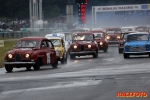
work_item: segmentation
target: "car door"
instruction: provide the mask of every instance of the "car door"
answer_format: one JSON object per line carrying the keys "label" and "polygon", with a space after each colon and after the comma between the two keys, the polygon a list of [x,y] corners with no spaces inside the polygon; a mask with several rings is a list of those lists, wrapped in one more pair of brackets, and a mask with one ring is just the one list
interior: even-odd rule
{"label": "car door", "polygon": [[46,64],[50,63],[50,54],[48,52],[48,45],[46,40],[43,40],[41,44],[41,48],[43,57],[42,61],[43,59],[43,64]]}

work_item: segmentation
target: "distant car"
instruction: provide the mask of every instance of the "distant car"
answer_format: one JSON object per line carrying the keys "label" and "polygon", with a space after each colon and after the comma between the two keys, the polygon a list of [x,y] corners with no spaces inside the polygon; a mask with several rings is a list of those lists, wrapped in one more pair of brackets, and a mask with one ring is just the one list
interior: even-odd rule
{"label": "distant car", "polygon": [[103,31],[99,30],[95,30],[90,32],[94,32],[93,33],[95,37],[95,39],[98,44],[99,50],[104,50],[102,51],[107,52],[108,46],[107,39],[106,41],[105,33]]}
{"label": "distant car", "polygon": [[67,50],[67,53],[70,46],[71,38],[72,38],[71,33],[69,34],[65,33],[67,34],[63,33],[54,33],[52,34],[48,34],[44,37],[46,38],[53,37],[60,37],[64,40],[66,52]]}
{"label": "distant car", "polygon": [[4,60],[5,68],[7,72],[11,72],[13,69],[14,68],[26,67],[27,70],[31,70],[30,69],[33,65],[34,70],[39,70],[42,65],[44,65],[51,64],[53,68],[57,68],[58,63],[56,55],[56,52],[53,45],[51,41],[45,38],[39,37],[25,37],[27,38],[23,38],[19,39],[19,40],[16,45],[15,45],[13,50],[7,52],[4,58]]}
{"label": "distant car", "polygon": [[103,28],[92,28],[91,31],[94,31],[99,30],[103,31]]}
{"label": "distant car", "polygon": [[118,44],[118,40],[120,39],[121,32],[121,28],[110,28],[106,29],[106,36],[107,34],[106,38],[108,42],[108,44]]}
{"label": "distant car", "polygon": [[80,56],[93,55],[93,58],[97,58],[98,56],[98,50],[99,52],[98,48],[98,45],[96,41],[94,39],[94,34],[91,32],[79,32],[81,33],[77,33],[73,35],[72,45],[71,43],[69,50],[70,55],[70,59],[75,59],[76,56]]}
{"label": "distant car", "polygon": [[137,32],[135,33],[131,33],[127,35],[125,44],[124,45],[124,58],[129,58],[130,55],[145,55],[145,54],[150,56],[150,34],[147,32]]}
{"label": "distant car", "polygon": [[65,48],[64,40],[62,38],[58,37],[48,37],[49,41],[50,39],[53,44],[56,51],[56,55],[59,56],[58,58],[58,62],[59,60],[62,64],[67,63],[67,52]]}
{"label": "distant car", "polygon": [[121,27],[121,33],[131,33],[136,32],[136,31],[135,27],[131,26],[127,26],[129,27]]}
{"label": "distant car", "polygon": [[150,34],[150,27],[148,26],[138,26],[135,28],[137,32],[149,32]]}

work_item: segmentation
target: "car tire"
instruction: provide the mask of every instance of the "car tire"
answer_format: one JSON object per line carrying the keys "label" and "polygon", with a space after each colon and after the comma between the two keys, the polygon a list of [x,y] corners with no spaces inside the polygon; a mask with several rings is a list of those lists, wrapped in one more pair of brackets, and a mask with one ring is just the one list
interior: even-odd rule
{"label": "car tire", "polygon": [[39,60],[37,60],[35,64],[36,65],[33,65],[34,70],[39,70],[41,66],[41,61]]}
{"label": "car tire", "polygon": [[119,53],[123,53],[123,50],[119,49],[119,51],[118,49]]}
{"label": "car tire", "polygon": [[31,70],[31,66],[27,66],[29,67],[26,67],[26,70]]}
{"label": "car tire", "polygon": [[95,54],[93,54],[93,58],[97,58],[98,57],[98,53],[97,50]]}
{"label": "car tire", "polygon": [[129,58],[129,54],[124,53],[124,57],[125,59]]}
{"label": "car tire", "polygon": [[64,64],[65,62],[65,58],[63,57],[60,62],[62,63],[60,64]]}
{"label": "car tire", "polygon": [[56,62],[50,65],[52,65],[52,68],[57,68],[58,64],[58,60],[56,60]]}
{"label": "car tire", "polygon": [[71,60],[75,59],[75,56],[70,54],[70,58]]}
{"label": "car tire", "polygon": [[107,51],[107,49],[102,50],[106,53]]}
{"label": "car tire", "polygon": [[149,56],[150,58],[150,53]]}
{"label": "car tire", "polygon": [[13,69],[14,68],[9,65],[5,65],[5,68],[7,72],[12,72]]}

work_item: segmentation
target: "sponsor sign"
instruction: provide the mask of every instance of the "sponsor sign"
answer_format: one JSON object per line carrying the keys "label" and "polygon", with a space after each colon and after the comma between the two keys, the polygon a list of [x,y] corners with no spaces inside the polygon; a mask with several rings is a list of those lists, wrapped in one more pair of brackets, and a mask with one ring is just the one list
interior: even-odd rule
{"label": "sponsor sign", "polygon": [[127,11],[140,10],[150,10],[150,4],[143,4],[139,5],[123,5],[109,6],[92,6],[95,8],[96,12],[102,12],[115,11]]}
{"label": "sponsor sign", "polygon": [[0,40],[0,47],[4,47],[4,40]]}

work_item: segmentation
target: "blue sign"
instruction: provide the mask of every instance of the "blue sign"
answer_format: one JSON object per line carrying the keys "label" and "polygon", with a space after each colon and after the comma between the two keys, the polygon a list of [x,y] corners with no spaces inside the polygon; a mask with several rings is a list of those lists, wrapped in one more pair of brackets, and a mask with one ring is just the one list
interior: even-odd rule
{"label": "blue sign", "polygon": [[148,9],[148,5],[142,5],[141,8],[144,9]]}

